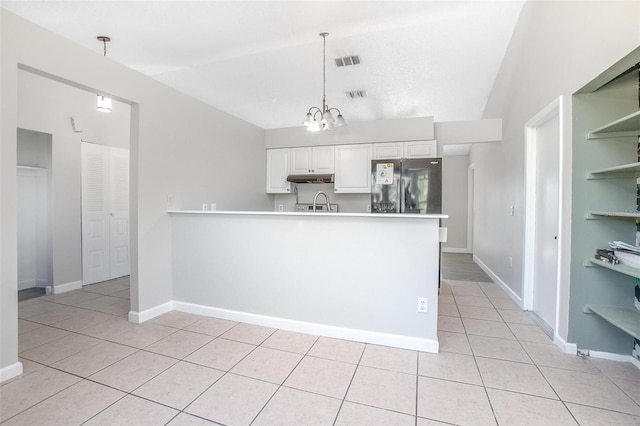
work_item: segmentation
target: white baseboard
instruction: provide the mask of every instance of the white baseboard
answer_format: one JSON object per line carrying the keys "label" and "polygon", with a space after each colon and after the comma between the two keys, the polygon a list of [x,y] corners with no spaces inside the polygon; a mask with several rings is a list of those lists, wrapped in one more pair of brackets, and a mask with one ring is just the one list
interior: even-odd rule
{"label": "white baseboard", "polygon": [[129,321],[135,323],[139,324],[154,318],[158,316],[171,311],[174,310],[174,301],[170,301],[165,303],[141,312],[131,311],[128,313],[128,317]]}
{"label": "white baseboard", "polygon": [[5,367],[0,369],[0,383],[5,382],[3,381],[9,380],[22,374],[23,372],[23,366],[21,362],[17,362]]}
{"label": "white baseboard", "polygon": [[447,247],[443,247],[442,250],[442,252],[447,253],[453,253],[468,254],[471,252],[466,248],[459,248]]}
{"label": "white baseboard", "polygon": [[589,350],[589,356],[595,358],[603,359],[622,362],[629,362],[639,369],[640,369],[640,361],[634,357],[630,355],[624,355],[612,353],[604,352]]}
{"label": "white baseboard", "polygon": [[569,343],[560,336],[556,334],[555,336],[554,334],[554,344],[559,348],[565,353],[567,354],[576,355],[577,353],[577,345],[574,343]]}
{"label": "white baseboard", "polygon": [[483,262],[475,255],[473,255],[473,259],[484,272],[497,284],[498,284],[521,309],[524,309],[523,304],[522,298],[519,296],[508,286]]}
{"label": "white baseboard", "polygon": [[258,325],[309,334],[356,341],[394,347],[434,353],[438,353],[439,347],[438,339],[427,339],[355,329],[339,327],[322,324],[305,322],[223,309],[183,302],[173,301],[174,309],[183,312]]}
{"label": "white baseboard", "polygon": [[52,287],[52,294],[58,294],[74,290],[81,289],[82,287],[82,281],[74,281],[76,282],[71,282],[63,284],[56,285]]}

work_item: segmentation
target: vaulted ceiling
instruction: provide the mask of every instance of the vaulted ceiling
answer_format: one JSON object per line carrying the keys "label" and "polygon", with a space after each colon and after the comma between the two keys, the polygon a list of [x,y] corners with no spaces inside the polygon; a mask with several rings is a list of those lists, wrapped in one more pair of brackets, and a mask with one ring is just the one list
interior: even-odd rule
{"label": "vaulted ceiling", "polygon": [[[317,34],[327,31],[326,91],[328,104],[341,110],[347,122],[426,116],[434,116],[436,121],[474,120],[481,116],[525,0],[467,1],[434,0],[430,1],[20,1],[2,0],[1,7],[101,54],[104,46],[95,37],[103,34],[113,39],[107,46],[108,57],[220,109],[266,129],[300,125],[309,107],[322,105],[322,38]],[[335,58],[359,55],[360,65],[336,67]],[[368,97],[352,99],[345,94],[350,91],[366,91]]]}

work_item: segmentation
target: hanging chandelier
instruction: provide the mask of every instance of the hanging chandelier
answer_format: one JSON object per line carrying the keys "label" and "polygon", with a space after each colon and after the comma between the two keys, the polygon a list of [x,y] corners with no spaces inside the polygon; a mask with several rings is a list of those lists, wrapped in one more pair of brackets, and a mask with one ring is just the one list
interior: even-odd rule
{"label": "hanging chandelier", "polygon": [[[326,32],[323,32],[319,34],[323,39],[323,83],[322,108],[316,107],[314,106],[310,108],[303,123],[309,131],[318,131],[333,130],[337,127],[347,125],[339,109],[335,108],[329,108],[326,102],[325,85],[326,87],[326,37],[330,34]],[[334,119],[332,111],[336,111],[338,116]]]}
{"label": "hanging chandelier", "polygon": [[[112,112],[112,102],[110,98],[103,95],[97,94],[97,110],[103,112]],[[97,40],[102,42],[104,47],[104,57],[106,57],[106,53],[107,49],[106,47],[106,43],[111,41],[110,37],[104,36],[97,36]]]}

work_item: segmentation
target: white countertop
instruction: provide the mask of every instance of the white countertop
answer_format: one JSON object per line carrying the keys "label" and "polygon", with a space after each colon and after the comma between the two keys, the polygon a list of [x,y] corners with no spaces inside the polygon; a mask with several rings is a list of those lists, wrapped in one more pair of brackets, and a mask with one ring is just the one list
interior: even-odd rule
{"label": "white countertop", "polygon": [[213,211],[191,210],[166,210],[170,214],[187,214],[210,215],[230,215],[265,216],[290,216],[299,217],[303,216],[326,217],[351,217],[397,219],[417,219],[421,220],[428,219],[444,219],[448,218],[448,214],[383,214],[361,213],[324,213],[302,212],[287,212],[265,211]]}

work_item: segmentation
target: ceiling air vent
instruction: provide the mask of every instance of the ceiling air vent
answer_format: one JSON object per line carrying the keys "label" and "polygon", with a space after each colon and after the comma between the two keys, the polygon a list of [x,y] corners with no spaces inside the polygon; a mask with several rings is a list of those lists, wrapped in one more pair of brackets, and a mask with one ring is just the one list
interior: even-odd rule
{"label": "ceiling air vent", "polygon": [[337,67],[356,65],[360,64],[360,60],[359,56],[347,56],[345,57],[339,58],[335,58],[335,62]]}
{"label": "ceiling air vent", "polygon": [[363,90],[354,90],[356,91],[351,91],[345,92],[347,98],[352,99],[361,98],[365,98],[368,96],[367,91]]}

